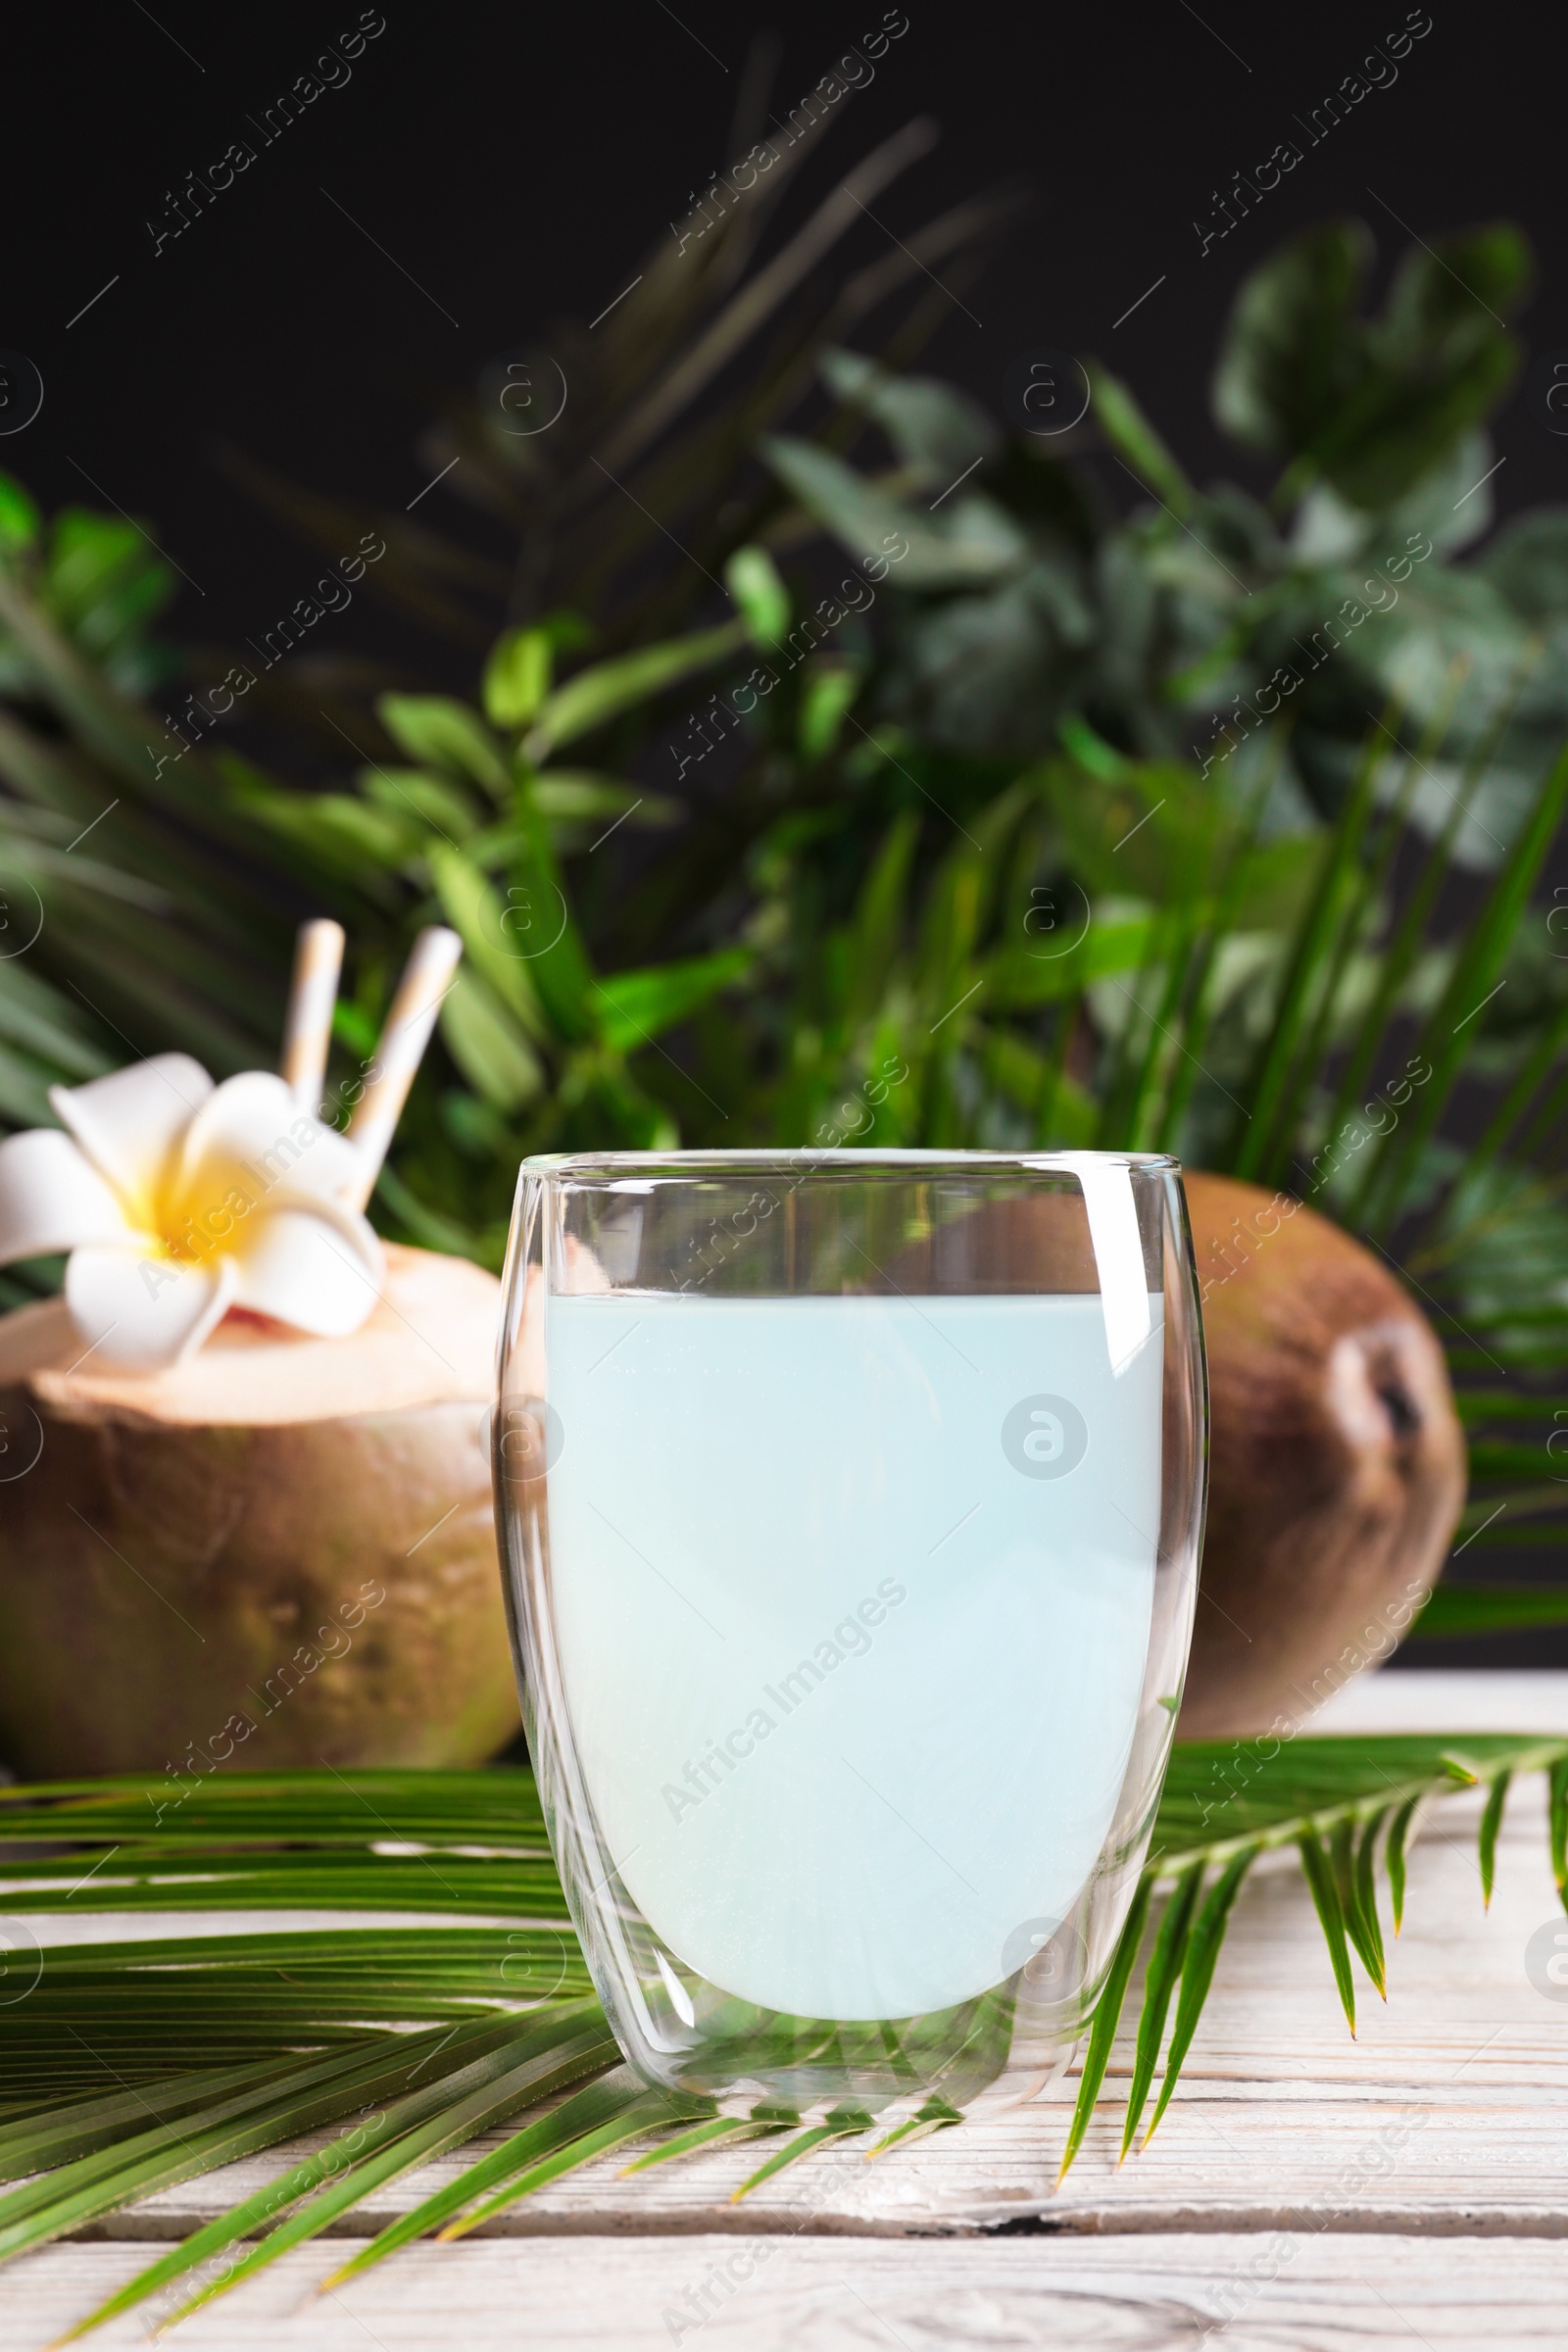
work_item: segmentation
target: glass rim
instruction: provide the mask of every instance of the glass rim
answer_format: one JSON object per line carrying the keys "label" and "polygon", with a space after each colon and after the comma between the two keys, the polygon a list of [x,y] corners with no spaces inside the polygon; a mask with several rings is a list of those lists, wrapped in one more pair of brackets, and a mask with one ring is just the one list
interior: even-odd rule
{"label": "glass rim", "polygon": [[1084,1164],[1123,1167],[1135,1174],[1183,1173],[1181,1159],[1166,1153],[1086,1150],[1004,1152],[890,1148],[876,1149],[802,1146],[722,1150],[552,1153],[529,1155],[520,1160],[520,1173],[544,1177],[664,1173],[672,1177],[773,1168],[783,1173],[826,1174],[837,1168],[901,1171],[1005,1172],[1075,1175]]}

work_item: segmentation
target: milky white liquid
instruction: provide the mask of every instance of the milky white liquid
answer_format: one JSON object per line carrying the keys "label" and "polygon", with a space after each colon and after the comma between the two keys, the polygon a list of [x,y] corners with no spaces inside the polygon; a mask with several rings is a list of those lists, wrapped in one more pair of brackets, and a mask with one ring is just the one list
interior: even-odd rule
{"label": "milky white liquid", "polygon": [[[589,1799],[627,1890],[673,1954],[731,1994],[799,2016],[894,2019],[947,2007],[994,1985],[1020,1964],[1019,1931],[1063,1918],[1082,1889],[1109,1828],[1130,1751],[1148,1649],[1160,1495],[1161,1300],[1151,1299],[1152,1331],[1112,1375],[1100,1297],[730,1298],[612,1295],[548,1299],[548,1387],[562,1441],[548,1483],[552,1592],[564,1685]],[[1071,1400],[1088,1430],[1087,1451],[1065,1476],[1023,1475],[1003,1446],[1008,1411],[1043,1392]],[[1048,1422],[1031,1452],[1049,1458],[1061,1434]]]}

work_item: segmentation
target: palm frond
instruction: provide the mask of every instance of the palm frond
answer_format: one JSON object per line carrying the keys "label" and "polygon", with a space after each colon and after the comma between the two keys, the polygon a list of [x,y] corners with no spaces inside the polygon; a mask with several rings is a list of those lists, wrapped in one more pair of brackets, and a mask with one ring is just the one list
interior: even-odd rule
{"label": "palm frond", "polygon": [[743,2117],[719,2115],[700,2122],[635,2158],[622,2169],[621,2178],[628,2178],[642,2171],[699,2153],[721,2141],[733,2142],[736,2138],[765,2136],[786,2128],[783,2124],[768,2117]]}
{"label": "palm frond", "polygon": [[1327,1943],[1336,1984],[1352,2038],[1355,2033],[1355,2002],[1347,1939],[1347,1925],[1339,1888],[1317,1833],[1309,1827],[1297,1840],[1304,1875]]}
{"label": "palm frond", "polygon": [[[503,2054],[467,2067],[394,2104],[197,2233],[217,2253],[294,2204],[296,2208],[219,2277],[208,2279],[170,2316],[170,2325],[259,2273],[295,2246],[318,2234],[369,2193],[564,2087],[582,2075],[612,2063],[618,2052],[601,2018],[586,2028],[575,2018],[564,2029],[557,2022],[514,2039]],[[143,2294],[195,2267],[191,2241],[132,2283]],[[662,2122],[672,2103],[659,2093],[652,2100],[636,2086],[643,2105],[655,2107]],[[360,2154],[368,2138],[387,2144],[370,2155]]]}
{"label": "palm frond", "polygon": [[612,2091],[613,2112],[585,2131],[580,2127],[586,2105],[573,2120],[571,2143],[535,2157],[513,2178],[437,2232],[442,2242],[458,2238],[582,2163],[621,2147],[654,2130],[710,2112],[711,2103],[664,2091],[651,2091],[627,2070],[621,2070]]}
{"label": "palm frond", "polygon": [[[173,1800],[168,1782],[69,1783],[0,1792],[11,1909],[56,1907],[66,1870],[84,1898],[199,1914],[213,1903],[472,1908],[516,1926],[362,1928],[45,1947],[31,1996],[0,2012],[0,2175],[18,2183],[0,2199],[0,2258],[83,2227],[154,2190],[330,2124],[353,2125],[146,2268],[77,2331],[184,2283],[189,2312],[332,2225],[373,2189],[514,2118],[512,2135],[357,2252],[344,2277],[431,2232],[457,2237],[577,2166],[640,2138],[660,2136],[632,2173],[751,2134],[780,2141],[737,2193],[745,2196],[832,2139],[872,2132],[875,2115],[849,2102],[813,2123],[774,2104],[721,2117],[710,2101],[648,2088],[623,2068],[564,1916],[530,1774],[515,1767],[469,1774],[309,1772],[213,1777]],[[1177,1744],[1132,1905],[1092,2020],[1061,2170],[1079,2153],[1161,1888],[1119,2142],[1130,2152],[1159,2078],[1147,2138],[1166,2112],[1199,2027],[1234,1903],[1250,1867],[1270,1849],[1299,1853],[1348,2014],[1351,1949],[1381,1991],[1384,1966],[1376,1904],[1379,1843],[1398,1928],[1408,1838],[1419,1806],[1456,1788],[1486,1787],[1480,1852],[1489,1893],[1505,1792],[1522,1771],[1548,1772],[1553,1870],[1568,1876],[1568,1739],[1476,1735]],[[962,2120],[949,2101],[931,2096],[866,2149],[875,2158]],[[539,2103],[596,2076],[549,2113]]]}
{"label": "palm frond", "polygon": [[1125,2158],[1142,2116],[1155,2069],[1170,2000],[1185,1968],[1189,1938],[1203,1878],[1203,1864],[1195,1861],[1180,1872],[1162,1913],[1147,1970],[1120,2153]]}
{"label": "palm frond", "polygon": [[[553,2112],[509,2136],[501,2145],[464,2171],[460,2178],[391,2224],[322,2284],[324,2289],[374,2264],[418,2236],[441,2232],[466,2208],[475,2207],[501,2183],[511,2183],[519,2195],[545,2184],[546,2176],[535,2169],[558,2157],[551,2179],[615,2144],[614,2132],[636,2110],[639,2116],[626,2137],[651,2128],[645,2116],[660,2094],[651,2094],[622,2068],[611,2073]],[[674,2156],[706,2142],[698,2137],[721,2131],[767,2130],[739,2119],[707,2119],[663,2143],[653,2155]],[[677,2123],[693,2104],[668,2094],[657,2121]],[[518,2185],[524,2175],[530,2176],[527,2186]]]}
{"label": "palm frond", "polygon": [[864,2154],[864,2161],[870,2162],[896,2147],[962,2123],[963,2114],[939,2094],[933,2094],[912,2114],[876,2141]]}
{"label": "palm frond", "polygon": [[1145,2144],[1163,2115],[1176,2086],[1182,2065],[1194,2037],[1211,1984],[1229,1916],[1243,1879],[1256,1855],[1253,1848],[1244,1848],[1231,1856],[1206,1893],[1193,1929],[1184,1960],[1177,2013],[1166,2057],[1160,2091]]}
{"label": "palm frond", "polygon": [[874,2118],[866,2109],[843,2104],[829,2111],[820,2123],[799,2132],[774,2152],[731,2193],[731,2202],[739,2202],[784,2170],[830,2140],[860,2134],[874,2128]]}
{"label": "palm frond", "polygon": [[[1382,1939],[1376,1912],[1376,1842],[1385,1823],[1389,1824],[1384,1857],[1396,1932],[1403,1910],[1406,1846],[1418,1806],[1458,1787],[1489,1787],[1481,1828],[1482,1874],[1488,1892],[1504,1794],[1517,1772],[1544,1768],[1563,1788],[1562,1819],[1568,1833],[1568,1741],[1476,1734],[1456,1742],[1407,1736],[1297,1739],[1286,1753],[1275,1740],[1176,1744],[1141,1891],[1145,1901],[1130,1913],[1093,2026],[1062,2171],[1072,2162],[1098,2101],[1120,2009],[1147,1933],[1149,1903],[1157,1883],[1172,1882],[1148,1966],[1121,2151],[1128,2151],[1148,2090],[1171,1988],[1169,1953],[1180,1948],[1180,1990],[1159,2094],[1146,2143],[1166,2110],[1207,1996],[1232,1906],[1248,1868],[1263,1853],[1289,1843],[1297,1849],[1323,1931],[1332,1974],[1352,2034],[1354,2017],[1351,1945],[1378,1991],[1385,1991]],[[1215,1874],[1194,1918],[1197,1887],[1210,1869]]]}

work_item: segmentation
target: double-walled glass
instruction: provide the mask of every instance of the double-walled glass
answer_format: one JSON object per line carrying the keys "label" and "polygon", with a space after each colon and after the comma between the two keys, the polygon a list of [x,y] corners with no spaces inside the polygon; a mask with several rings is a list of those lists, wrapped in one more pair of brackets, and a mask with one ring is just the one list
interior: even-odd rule
{"label": "double-walled glass", "polygon": [[525,1163],[512,1237],[495,1431],[498,1518],[529,1742],[561,1874],[596,1984],[629,2060],[652,2083],[794,2106],[1028,2096],[1065,2063],[1102,1983],[1145,1853],[1180,1697],[1196,1589],[1204,1492],[1205,1390],[1191,1244],[1177,1163],[1163,1156],[842,1152],[573,1155]]}

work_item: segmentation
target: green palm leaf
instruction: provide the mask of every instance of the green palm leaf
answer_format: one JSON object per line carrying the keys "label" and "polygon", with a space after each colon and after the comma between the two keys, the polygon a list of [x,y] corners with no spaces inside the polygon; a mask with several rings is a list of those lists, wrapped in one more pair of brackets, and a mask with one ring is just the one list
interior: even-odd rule
{"label": "green palm leaf", "polygon": [[1121,2157],[1125,2159],[1144,2111],[1158,2056],[1169,2002],[1184,1966],[1190,1933],[1203,1876],[1202,1862],[1193,1862],[1180,1873],[1161,1917],[1147,1971],[1121,2145]]}
{"label": "green palm leaf", "polygon": [[1366,1862],[1363,1868],[1357,1853],[1357,1822],[1347,1817],[1336,1823],[1329,1846],[1333,1875],[1348,1936],[1380,1995],[1386,1998],[1386,1975],[1381,1934],[1376,1912],[1371,1841],[1375,1838],[1380,1817],[1375,1815],[1360,1828],[1360,1846]]}
{"label": "green palm leaf", "polygon": [[1058,2175],[1058,2185],[1073,2162],[1098,2102],[1129,1983],[1137,1958],[1154,1887],[1154,1873],[1147,1870],[1140,1880],[1092,2022],[1078,2092]]}
{"label": "green palm leaf", "polygon": [[1298,1838],[1298,1843],[1306,1880],[1327,1942],[1337,1987],[1352,2037],[1355,2033],[1354,1993],[1349,1965],[1344,1909],[1334,1872],[1317,1835],[1309,1829]]}
{"label": "green palm leaf", "polygon": [[939,2094],[932,2094],[917,2111],[879,2139],[865,2153],[864,2160],[870,2162],[895,2147],[961,2123],[963,2118],[960,2112]]}
{"label": "green palm leaf", "polygon": [[[1325,1936],[1332,1973],[1353,2034],[1355,2006],[1348,1952],[1352,1940],[1374,1983],[1383,1990],[1383,1944],[1376,1912],[1376,1840],[1385,1820],[1390,1824],[1385,1853],[1396,1931],[1403,1910],[1406,1843],[1417,1807],[1424,1798],[1486,1781],[1490,1791],[1482,1829],[1494,1853],[1502,1800],[1494,1791],[1520,1770],[1546,1769],[1552,1778],[1555,1855],[1568,1862],[1568,1741],[1502,1735],[1466,1736],[1462,1755],[1439,1737],[1298,1738],[1285,1758],[1277,1742],[1179,1743],[1174,1749],[1154,1833],[1154,1851],[1117,1948],[1092,2026],[1062,2165],[1063,2174],[1076,2156],[1101,2090],[1123,1999],[1145,1936],[1150,1894],[1161,1878],[1174,1881],[1155,1944],[1176,1910],[1168,1944],[1181,1943],[1180,1993],[1161,2087],[1146,2143],[1166,2110],[1206,2000],[1232,1906],[1247,1871],[1259,1854],[1288,1843],[1297,1847]],[[1157,1967],[1151,1955],[1132,2085],[1140,2110],[1170,1991],[1168,1961]],[[1224,1836],[1206,1835],[1215,1766],[1225,1762],[1256,1784],[1232,1795],[1223,1810]],[[1194,1874],[1211,1866],[1219,1872],[1192,1920]],[[1137,2129],[1130,2099],[1122,2152]]]}
{"label": "green palm leaf", "polygon": [[874,2118],[866,2109],[843,2103],[829,2112],[820,2124],[802,2131],[776,2150],[731,2195],[731,2203],[740,2201],[788,2167],[830,2140],[861,2133],[874,2128]]}
{"label": "green palm leaf", "polygon": [[1491,1788],[1484,1811],[1479,1833],[1479,1852],[1484,1903],[1490,1910],[1494,1875],[1496,1842],[1511,1778],[1510,1772],[1503,1771],[1498,1773]]}
{"label": "green palm leaf", "polygon": [[[357,2252],[344,2277],[432,2230],[456,2236],[596,2156],[657,2132],[671,2133],[631,2171],[747,2134],[789,2133],[737,2193],[747,2194],[830,2140],[872,2131],[872,2111],[847,2103],[813,2124],[765,2105],[747,2118],[715,2116],[711,2102],[650,2089],[624,2069],[564,1930],[433,1926],[424,1929],[334,1928],[312,1934],[179,1937],[46,1949],[33,1994],[0,2014],[0,2170],[19,2183],[0,2200],[0,2256],[31,2248],[173,2182],[356,2114],[361,2122],[149,2266],[82,2328],[216,2263],[181,2309],[193,2309],[330,2226],[379,2186],[519,2113],[512,2137]],[[1176,2009],[1150,2133],[1168,2108],[1200,2024],[1239,1887],[1262,1852],[1299,1852],[1348,2016],[1351,1945],[1381,1989],[1384,1964],[1376,1886],[1380,1842],[1398,1927],[1403,1904],[1406,1846],[1417,1805],[1457,1788],[1485,1786],[1481,1869],[1489,1892],[1506,1788],[1521,1771],[1548,1771],[1553,1871],[1568,1877],[1568,1740],[1477,1734],[1462,1740],[1397,1736],[1176,1745],[1145,1868],[1094,2014],[1061,2170],[1072,2164],[1097,2104],[1159,1884],[1169,1886],[1147,1969],[1120,2144],[1132,2148],[1153,2082],[1166,2015]],[[496,1767],[471,1774],[225,1774],[172,1798],[167,1782],[71,1783],[0,1792],[13,1907],[58,1901],[63,1864],[83,1892],[124,1876],[107,1894],[198,1913],[215,1900],[383,1905],[421,1872],[425,1906],[484,1908],[520,1919],[564,1916],[528,1773]],[[870,2145],[873,2158],[962,2119],[935,2095]],[[612,2069],[543,2117],[526,2111],[585,2073]],[[1212,1795],[1221,1761],[1232,1792],[1218,1809]],[[235,2259],[228,2251],[269,2222],[272,2229]]]}
{"label": "green palm leaf", "polygon": [[1497,987],[1501,968],[1543,862],[1554,840],[1568,798],[1568,749],[1563,748],[1500,869],[1491,895],[1461,948],[1447,985],[1417,1043],[1417,1055],[1431,1062],[1434,1075],[1413,1115],[1394,1137],[1378,1165],[1376,1187],[1366,1205],[1373,1222],[1386,1229],[1397,1211],[1423,1147],[1435,1130],[1474,1041],[1465,1034]]}
{"label": "green palm leaf", "polygon": [[[581,2112],[572,2119],[573,2134],[569,2143],[534,2160],[503,2186],[439,2230],[442,2241],[457,2238],[589,2159],[621,2146],[651,2131],[706,2112],[711,2103],[665,2091],[649,2091],[628,2069],[621,2069],[613,2080],[614,2112],[586,2132],[579,2129]],[[563,2132],[566,2128],[564,2113],[556,2126]]]}
{"label": "green palm leaf", "polygon": [[786,2128],[772,2117],[747,2117],[719,2116],[701,2122],[636,2158],[622,2170],[621,2178],[626,2178],[645,2170],[700,2152],[721,2141],[732,2141],[738,2137],[765,2136]]}
{"label": "green palm leaf", "polygon": [[1362,1827],[1352,1874],[1348,1873],[1351,1910],[1354,1919],[1358,1952],[1381,1995],[1387,1997],[1386,1957],[1377,1906],[1376,1866],[1378,1838],[1393,1808],[1383,1806]]}
{"label": "green palm leaf", "polygon": [[1385,1859],[1390,1881],[1392,1909],[1396,1935],[1401,1931],[1404,1898],[1407,1839],[1421,1798],[1417,1793],[1407,1798],[1394,1813],[1385,1852]]}
{"label": "green palm leaf", "polygon": [[[514,2182],[546,2159],[571,2151],[551,2178],[601,2152],[613,2141],[598,2142],[593,2136],[607,2127],[613,2128],[644,2100],[644,2089],[621,2068],[580,2092],[553,2113],[516,2132],[484,2158],[467,2168],[459,2179],[391,2224],[322,2284],[321,2292],[370,2266],[416,2237],[440,2230],[501,2182]],[[662,2121],[676,2121],[688,2105],[670,2096]],[[711,2120],[677,2137],[689,2139],[712,2128]],[[668,2142],[654,2155],[667,2152],[677,2143]]]}
{"label": "green palm leaf", "polygon": [[1243,1878],[1254,1858],[1254,1850],[1245,1849],[1231,1857],[1207,1894],[1195,1923],[1184,1959],[1180,1996],[1158,2100],[1145,2140],[1152,2136],[1170,2100],[1208,1993],[1230,1912]]}
{"label": "green palm leaf", "polygon": [[[179,2318],[248,2278],[294,2245],[313,2237],[370,2191],[462,2143],[522,2106],[556,2092],[582,2074],[613,2063],[617,2053],[596,2007],[582,2002],[522,2033],[508,2029],[500,2045],[452,2069],[451,2051],[467,2058],[469,2049],[449,2034],[416,2059],[401,2052],[400,2079],[409,2083],[445,2053],[449,2066],[420,2090],[411,2091],[233,2207],[144,2271],[73,2331],[78,2334],[134,2305],[279,2216],[298,2207],[245,2256],[226,2266],[172,2317]],[[368,2140],[383,2143],[370,2154],[361,2154]],[[480,2044],[496,2038],[491,2029],[479,2036]]]}
{"label": "green palm leaf", "polygon": [[336,2118],[407,2082],[415,2056],[404,2046],[392,2052],[382,2038],[369,2046],[362,2042],[347,2054],[293,2070],[280,2086],[276,2082],[234,2094],[173,2124],[159,2126],[31,2180],[0,2200],[0,2260],[31,2248],[117,2209],[128,2199],[192,2178]]}
{"label": "green palm leaf", "polygon": [[312,2196],[220,2278],[214,2278],[171,2314],[170,2325],[245,2280],[298,2244],[315,2236],[372,2190],[476,2135],[615,2055],[613,2041],[599,2025],[563,2037],[560,2027],[523,2037],[512,2046],[504,2072],[473,2082],[485,2070],[470,2068],[413,2099],[401,2101],[371,2121],[390,2145],[344,2170],[345,2153],[360,2135],[352,2134],[284,2178],[283,2194],[272,2206],[263,2191],[215,2227],[226,2244],[291,2198],[338,2171],[340,2177]]}

